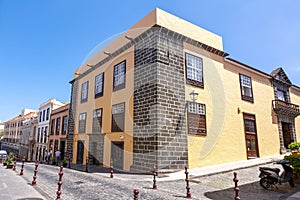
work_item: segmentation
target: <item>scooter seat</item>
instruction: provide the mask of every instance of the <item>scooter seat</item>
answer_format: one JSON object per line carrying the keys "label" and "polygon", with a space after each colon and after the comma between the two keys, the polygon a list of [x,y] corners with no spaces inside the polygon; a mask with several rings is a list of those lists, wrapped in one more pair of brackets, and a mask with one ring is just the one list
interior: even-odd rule
{"label": "scooter seat", "polygon": [[272,171],[276,173],[277,174],[279,174],[280,170],[279,168],[274,168],[266,167],[262,167],[259,169],[266,171]]}

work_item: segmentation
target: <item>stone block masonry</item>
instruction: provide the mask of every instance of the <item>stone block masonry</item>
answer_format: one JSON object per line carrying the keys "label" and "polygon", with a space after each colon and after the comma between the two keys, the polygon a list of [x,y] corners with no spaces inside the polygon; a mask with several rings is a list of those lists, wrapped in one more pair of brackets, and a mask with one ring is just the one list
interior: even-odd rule
{"label": "stone block masonry", "polygon": [[139,171],[148,172],[153,170],[154,164],[159,171],[183,169],[188,162],[187,147],[187,139],[185,127],[186,126],[185,117],[185,89],[184,74],[183,43],[180,35],[161,27],[153,27],[140,36],[140,40],[136,42],[134,56],[135,56],[134,79],[134,107],[133,160],[132,171]]}

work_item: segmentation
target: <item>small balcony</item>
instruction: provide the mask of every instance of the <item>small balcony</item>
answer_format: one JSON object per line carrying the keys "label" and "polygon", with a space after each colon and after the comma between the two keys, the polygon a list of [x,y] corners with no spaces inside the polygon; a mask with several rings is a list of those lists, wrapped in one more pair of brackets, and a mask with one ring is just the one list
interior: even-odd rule
{"label": "small balcony", "polygon": [[293,117],[297,117],[300,113],[299,105],[294,104],[290,103],[280,100],[273,100],[272,102],[273,108],[275,112],[275,113],[280,114],[287,115]]}

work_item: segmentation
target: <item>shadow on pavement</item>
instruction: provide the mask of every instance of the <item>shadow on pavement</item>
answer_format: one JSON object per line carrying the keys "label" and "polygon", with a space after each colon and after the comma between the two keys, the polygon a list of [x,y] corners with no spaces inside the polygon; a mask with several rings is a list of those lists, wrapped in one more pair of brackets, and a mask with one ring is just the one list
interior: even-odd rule
{"label": "shadow on pavement", "polygon": [[[255,182],[253,183],[245,184],[239,186],[239,195],[240,199],[245,200],[254,200],[252,199],[261,200],[282,200],[286,199],[290,196],[299,191],[300,187],[299,183],[293,188],[292,188],[287,184],[277,185],[278,189],[268,190],[262,188],[259,184],[259,182]],[[230,200],[234,199],[235,195],[234,187],[230,188],[211,192],[206,192],[204,195],[208,198],[214,200]]]}

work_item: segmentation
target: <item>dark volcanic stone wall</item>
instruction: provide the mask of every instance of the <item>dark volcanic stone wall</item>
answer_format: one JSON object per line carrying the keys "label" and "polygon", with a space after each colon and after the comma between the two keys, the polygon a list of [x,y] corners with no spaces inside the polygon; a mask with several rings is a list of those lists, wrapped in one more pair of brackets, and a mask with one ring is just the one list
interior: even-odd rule
{"label": "dark volcanic stone wall", "polygon": [[134,93],[134,118],[133,149],[134,155],[131,170],[136,171],[152,171],[154,164],[159,171],[181,169],[186,165],[188,160],[187,151],[187,139],[185,127],[186,126],[185,117],[185,93],[183,48],[183,44],[181,36],[164,28],[158,27],[154,27],[138,37],[141,39],[135,44]]}

